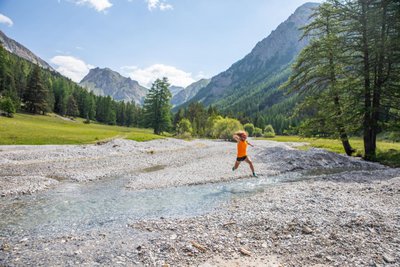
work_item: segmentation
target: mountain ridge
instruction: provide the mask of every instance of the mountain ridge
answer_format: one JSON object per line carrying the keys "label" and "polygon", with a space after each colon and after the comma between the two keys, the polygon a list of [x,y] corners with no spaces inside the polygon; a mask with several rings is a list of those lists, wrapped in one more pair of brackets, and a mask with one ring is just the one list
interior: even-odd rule
{"label": "mountain ridge", "polygon": [[0,42],[5,49],[11,53],[16,55],[44,68],[56,72],[56,70],[51,67],[48,63],[36,55],[31,51],[23,45],[9,37],[4,33],[0,30]]}
{"label": "mountain ridge", "polygon": [[[303,27],[308,23],[314,8],[320,4],[308,2],[302,5],[273,31],[266,37],[257,43],[250,53],[241,59],[234,63],[226,70],[211,78],[210,83],[199,91],[198,94],[189,101],[199,101],[206,105],[215,105],[221,109],[227,111],[239,112],[242,110],[236,106],[244,106],[241,100],[246,99],[248,95],[258,95],[252,101],[248,101],[251,107],[242,107],[247,115],[251,115],[262,110],[266,107],[283,100],[283,92],[276,92],[268,97],[269,91],[276,90],[280,83],[285,81],[289,75],[288,69],[290,69],[291,64],[304,46],[308,44],[308,38],[299,41],[302,34],[299,28]],[[269,82],[279,76],[279,82]],[[272,102],[267,105],[260,102]],[[188,102],[182,105],[187,106]],[[288,74],[282,76],[281,73]],[[272,97],[276,99],[269,99]]]}
{"label": "mountain ridge", "polygon": [[82,79],[79,85],[83,87],[97,95],[105,96],[109,96],[118,101],[132,101],[138,104],[142,104],[147,93],[148,89],[142,86],[136,81],[128,77],[123,76],[117,72],[109,68],[103,68],[95,67],[97,68],[90,69],[89,73]]}
{"label": "mountain ridge", "polygon": [[200,80],[195,82],[191,84],[185,88],[174,95],[173,96],[171,100],[171,103],[173,107],[178,106],[183,103],[192,99],[200,90],[206,86],[207,86],[210,81],[210,79],[202,79]]}

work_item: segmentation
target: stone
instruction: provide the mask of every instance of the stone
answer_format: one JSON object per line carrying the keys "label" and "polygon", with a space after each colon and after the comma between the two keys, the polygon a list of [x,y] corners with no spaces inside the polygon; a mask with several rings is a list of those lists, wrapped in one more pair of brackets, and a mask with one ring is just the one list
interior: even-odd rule
{"label": "stone", "polygon": [[313,231],[310,227],[306,226],[305,225],[302,229],[302,232],[305,234],[312,234],[313,232]]}
{"label": "stone", "polygon": [[383,258],[385,262],[390,263],[394,263],[396,262],[395,258],[388,254],[383,254]]}

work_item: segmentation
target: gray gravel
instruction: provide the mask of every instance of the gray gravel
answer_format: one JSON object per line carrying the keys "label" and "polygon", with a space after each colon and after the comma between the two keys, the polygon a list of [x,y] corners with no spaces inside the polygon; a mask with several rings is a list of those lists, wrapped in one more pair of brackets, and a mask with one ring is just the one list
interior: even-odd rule
{"label": "gray gravel", "polygon": [[[32,234],[24,236],[0,236],[0,266],[25,266],[29,264],[37,266],[161,266],[166,263],[175,266],[400,266],[400,170],[316,149],[301,151],[294,149],[292,144],[263,141],[252,141],[257,147],[248,149],[257,171],[262,176],[297,171],[309,172],[311,179],[284,183],[268,187],[256,194],[234,199],[210,213],[200,216],[185,218],[162,218],[150,220],[127,221],[126,227],[114,228],[101,227],[89,230],[48,235]],[[168,139],[141,143],[124,140],[115,140],[101,145],[69,146],[0,146],[0,194],[6,197],[43,190],[51,190],[64,181],[88,182],[110,176],[122,175],[128,178],[126,186],[127,190],[136,190],[198,184],[249,178],[250,171],[246,164],[232,173],[236,147],[234,143],[205,140],[186,141]],[[347,168],[346,172],[336,173],[334,168]]]}

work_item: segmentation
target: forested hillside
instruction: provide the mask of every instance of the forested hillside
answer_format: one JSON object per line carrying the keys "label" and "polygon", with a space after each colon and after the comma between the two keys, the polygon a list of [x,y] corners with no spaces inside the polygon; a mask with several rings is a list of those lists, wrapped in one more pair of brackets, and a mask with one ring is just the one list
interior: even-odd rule
{"label": "forested hillside", "polygon": [[268,124],[272,124],[276,131],[280,134],[298,123],[298,119],[290,119],[291,113],[297,100],[297,94],[285,95],[284,90],[279,90],[279,86],[286,81],[290,74],[290,66],[303,47],[308,44],[308,38],[299,40],[303,32],[299,29],[309,23],[311,15],[318,4],[314,3],[306,3],[298,8],[286,21],[282,23],[267,37],[258,43],[249,54],[234,64],[227,70],[212,78],[209,84],[198,93],[190,102],[200,101],[206,105],[212,104],[225,114],[237,117],[244,123],[252,122],[258,127],[262,129]]}
{"label": "forested hillside", "polygon": [[49,112],[53,112],[63,116],[80,117],[87,119],[87,123],[92,120],[112,125],[139,126],[141,123],[140,119],[141,108],[134,103],[117,102],[110,97],[97,96],[81,87],[72,81],[56,72],[43,69],[36,65],[28,61],[10,53],[0,46],[0,98],[2,105],[2,110],[10,115],[16,111],[26,111],[31,113],[42,114]]}

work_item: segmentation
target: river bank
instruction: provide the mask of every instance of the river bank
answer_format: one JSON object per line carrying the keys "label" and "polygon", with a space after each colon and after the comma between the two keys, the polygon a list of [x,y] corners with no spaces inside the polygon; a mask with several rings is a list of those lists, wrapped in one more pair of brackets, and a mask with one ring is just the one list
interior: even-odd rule
{"label": "river bank", "polygon": [[[0,146],[0,193],[8,203],[19,203],[24,194],[37,194],[54,191],[66,182],[89,185],[110,177],[124,177],[122,186],[126,192],[146,192],[150,190],[162,190],[174,187],[188,189],[201,185],[219,186],[222,182],[229,199],[203,214],[190,216],[162,216],[155,218],[124,219],[122,224],[102,223],[84,227],[83,223],[58,231],[44,230],[26,231],[0,229],[0,265],[10,266],[39,265],[75,265],[92,266],[119,265],[123,266],[148,265],[160,266],[165,263],[174,266],[323,266],[396,266],[400,261],[400,170],[316,149],[301,151],[295,149],[296,143],[279,143],[268,141],[254,141],[255,148],[249,148],[249,154],[254,162],[261,181],[287,173],[289,178],[273,185],[258,184],[253,180],[249,188],[233,189],[226,185],[241,179],[245,185],[250,178],[250,171],[247,165],[240,166],[239,171],[231,172],[236,148],[234,143],[205,140],[186,141],[167,139],[140,143],[123,139],[95,145],[73,146]],[[290,178],[300,171],[307,179]]]}

